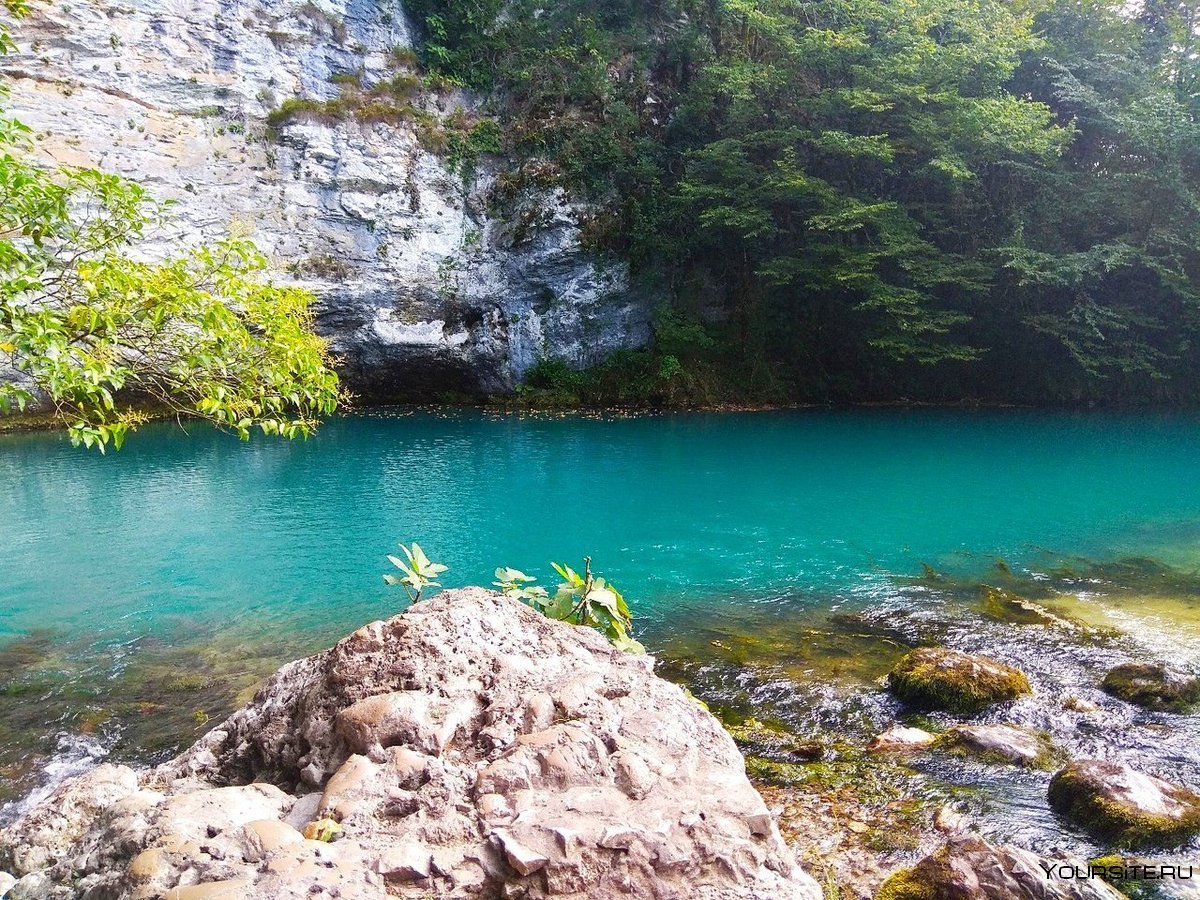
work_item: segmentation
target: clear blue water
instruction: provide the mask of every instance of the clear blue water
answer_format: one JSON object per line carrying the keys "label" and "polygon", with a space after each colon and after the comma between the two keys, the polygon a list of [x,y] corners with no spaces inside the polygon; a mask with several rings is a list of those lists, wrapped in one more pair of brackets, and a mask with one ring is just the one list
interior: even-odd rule
{"label": "clear blue water", "polygon": [[642,617],[663,618],[681,601],[719,600],[728,592],[753,599],[855,596],[928,564],[942,570],[966,569],[999,558],[1017,567],[1045,550],[1094,558],[1143,553],[1180,556],[1200,533],[1200,421],[1190,416],[1137,416],[945,411],[802,411],[757,414],[543,419],[460,413],[381,413],[335,421],[308,443],[241,442],[207,430],[154,425],[107,458],[74,449],[55,434],[0,437],[0,640],[47,626],[64,635],[123,639],[181,629],[208,631],[266,622],[331,636],[400,605],[401,596],[380,581],[396,542],[418,540],[432,557],[449,565],[446,586],[487,583],[500,563],[549,578],[549,560],[576,561],[589,552],[597,569],[620,583]]}
{"label": "clear blue water", "polygon": [[[513,565],[548,581],[551,559],[576,564],[585,555],[631,599],[641,636],[672,677],[682,678],[716,706],[778,718],[804,733],[853,730],[859,741],[905,714],[875,682],[907,644],[935,640],[1008,659],[1029,672],[1037,693],[999,716],[1043,729],[1074,754],[1123,756],[1151,771],[1200,785],[1200,717],[1145,715],[1103,695],[1097,686],[1107,666],[1131,658],[1157,657],[1200,666],[1200,417],[1188,414],[1073,414],[1023,411],[857,410],[610,417],[493,415],[475,412],[379,411],[333,421],[309,442],[239,441],[203,428],[148,427],[107,458],[74,448],[53,432],[0,437],[0,802],[108,752],[143,761],[161,758],[193,740],[246,689],[286,659],[321,648],[362,623],[401,610],[405,595],[380,580],[397,542],[419,541],[432,558],[450,565],[444,585],[488,584],[497,565]],[[1097,849],[1064,832],[1043,804],[1046,774],[951,767],[935,758],[927,771],[985,794],[990,834],[1031,846]],[[988,621],[977,606],[980,581],[1012,585],[1073,614],[1128,630],[1126,638],[1105,643]],[[1056,704],[1068,694],[1102,705],[1109,727],[1099,731]],[[1115,570],[1105,564],[1133,557],[1156,559]]]}

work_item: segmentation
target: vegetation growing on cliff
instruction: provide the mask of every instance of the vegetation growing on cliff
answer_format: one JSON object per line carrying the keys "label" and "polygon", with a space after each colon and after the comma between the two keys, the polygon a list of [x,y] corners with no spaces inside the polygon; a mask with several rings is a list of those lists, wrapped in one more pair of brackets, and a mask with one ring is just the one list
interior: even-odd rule
{"label": "vegetation growing on cliff", "polygon": [[[157,264],[136,257],[136,245],[167,213],[133,182],[94,170],[48,167],[33,158],[28,129],[15,119],[0,120],[0,371],[11,375],[0,381],[0,414],[38,400],[48,402],[52,419],[67,427],[72,441],[90,447],[121,446],[127,434],[145,418],[139,408],[147,403],[181,417],[204,419],[247,438],[252,429],[289,438],[311,434],[320,418],[333,412],[343,398],[325,342],[312,333],[307,292],[273,285],[259,278],[267,262],[249,241],[236,237],[193,249]],[[3,0],[9,14],[23,15],[23,2]],[[0,26],[0,54],[12,49],[7,33]]]}
{"label": "vegetation growing on cliff", "polygon": [[[523,185],[557,183],[600,204],[583,228],[592,247],[629,258],[641,278],[664,291],[675,315],[705,324],[707,342],[665,352],[711,394],[714,372],[725,398],[796,399],[982,398],[1067,401],[1196,399],[1200,262],[1200,66],[1195,51],[1200,3],[1147,0],[1134,10],[1119,0],[921,0],[900,4],[879,0],[665,0],[656,4],[470,0],[415,0],[410,5],[424,29],[423,63],[429,73],[489,95],[513,169],[500,181],[497,203],[517,197]],[[654,358],[634,368],[655,371]]]}

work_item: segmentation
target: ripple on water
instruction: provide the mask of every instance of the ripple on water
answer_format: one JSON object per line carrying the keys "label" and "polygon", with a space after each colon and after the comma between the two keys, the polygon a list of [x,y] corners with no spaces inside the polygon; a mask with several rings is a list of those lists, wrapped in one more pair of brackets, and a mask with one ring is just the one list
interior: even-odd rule
{"label": "ripple on water", "polygon": [[[961,720],[945,713],[908,711],[883,689],[883,676],[910,647],[935,642],[1006,661],[1029,674],[1035,695],[970,718],[974,722],[1023,726],[1047,734],[1063,757],[1120,759],[1169,780],[1200,786],[1200,715],[1151,712],[1123,702],[1101,691],[1100,684],[1109,668],[1132,659],[1162,659],[1184,667],[1200,669],[1200,614],[1196,601],[1197,578],[1142,564],[1113,564],[1055,576],[988,567],[973,578],[927,577],[917,582],[900,578],[884,590],[873,584],[854,613],[829,613],[835,602],[807,597],[793,604],[742,607],[740,615],[727,613],[694,622],[687,632],[656,635],[663,674],[685,682],[721,716],[736,723],[748,718],[785,725],[790,732],[838,747],[861,748],[872,735],[898,721],[940,731]],[[920,778],[907,787],[907,796],[942,797],[971,815],[985,836],[1047,853],[1060,848],[1088,858],[1111,850],[1061,822],[1048,808],[1045,792],[1052,772],[986,763],[937,751],[916,755],[908,763]],[[980,585],[989,581],[1042,607],[1050,624],[1017,624],[1000,620]],[[1196,861],[1200,841],[1193,841],[1175,852],[1153,854],[1163,861]],[[1168,594],[1162,585],[1166,579],[1179,594]]]}

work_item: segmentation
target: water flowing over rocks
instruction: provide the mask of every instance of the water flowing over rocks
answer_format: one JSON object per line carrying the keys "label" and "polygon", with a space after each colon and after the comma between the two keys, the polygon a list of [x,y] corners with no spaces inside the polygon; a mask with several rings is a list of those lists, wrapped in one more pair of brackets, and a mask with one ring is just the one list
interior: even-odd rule
{"label": "water flowing over rocks", "polygon": [[1200,832],[1200,795],[1190,789],[1138,771],[1124,763],[1104,760],[1076,760],[1061,769],[1050,782],[1048,796],[1051,806],[1063,816],[1092,834],[1121,846],[1178,846],[1191,836]]}
{"label": "water flowing over rocks", "polygon": [[[223,0],[78,0],[69,4],[36,4],[14,33],[19,49],[0,64],[12,94],[6,110],[33,128],[39,153],[50,163],[99,168],[140,181],[154,197],[174,201],[173,222],[147,236],[146,251],[159,256],[186,244],[219,239],[230,229],[251,234],[278,270],[317,293],[316,328],[330,338],[350,387],[370,399],[405,401],[446,391],[504,392],[543,356],[581,367],[649,340],[651,302],[631,289],[625,264],[601,261],[580,247],[581,208],[553,189],[529,188],[502,210],[491,200],[499,173],[485,161],[468,180],[429,148],[414,117],[378,122],[297,119],[269,131],[266,117],[292,97],[319,102],[338,97],[337,75],[360,79],[368,86],[392,79],[414,38],[400,2]],[[437,119],[474,105],[467,95],[443,92],[418,98],[422,113]]]}
{"label": "water flowing over rocks", "polygon": [[1052,752],[1052,748],[1047,740],[1029,730],[1005,725],[959,725],[949,730],[943,740],[945,745],[977,755],[986,760],[990,759],[1030,767],[1036,767],[1045,762]]}
{"label": "water flowing over rocks", "polygon": [[[652,675],[650,658],[617,652],[599,633],[554,622],[522,605],[478,588],[444,593],[391,620],[369,624],[325,652],[286,665],[270,678],[253,701],[173,761],[144,774],[108,764],[70,782],[0,834],[0,867],[20,877],[12,897],[156,897],[181,887],[178,896],[299,897],[325,892],[325,896],[562,897],[744,898],[818,900],[821,890],[792,860],[769,810],[747,780],[737,746],[716,720],[680,688]],[[331,842],[304,838],[306,832],[331,837]]]}
{"label": "water flowing over rocks", "polygon": [[922,860],[911,869],[901,871],[885,882],[876,896],[877,900],[1123,900],[1124,895],[1098,878],[1063,878],[1054,874],[1066,866],[1066,871],[1087,870],[1087,863],[1074,858],[1043,858],[1026,850],[1004,845],[993,845],[974,835],[964,835],[948,841],[944,847]]}

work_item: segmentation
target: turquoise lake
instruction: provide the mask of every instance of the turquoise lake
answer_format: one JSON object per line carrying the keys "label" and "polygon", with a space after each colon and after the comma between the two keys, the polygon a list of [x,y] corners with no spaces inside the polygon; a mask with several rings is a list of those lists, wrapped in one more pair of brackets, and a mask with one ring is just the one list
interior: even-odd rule
{"label": "turquoise lake", "polygon": [[[110,755],[145,762],[176,752],[226,714],[281,662],[326,646],[360,624],[401,611],[406,597],[381,581],[398,542],[418,541],[433,559],[449,565],[443,585],[490,584],[496,566],[511,565],[550,582],[552,559],[577,566],[590,554],[594,570],[619,584],[634,608],[639,636],[675,676],[716,707],[772,715],[802,730],[855,729],[862,739],[902,714],[877,683],[905,646],[932,640],[1009,659],[1030,671],[1039,699],[1008,713],[1082,753],[1134,754],[1145,767],[1175,777],[1200,778],[1200,717],[1177,717],[1167,726],[1112,707],[1126,725],[1119,744],[1104,745],[1046,701],[1069,694],[1115,704],[1095,688],[1106,664],[1152,656],[1200,664],[1200,418],[1196,415],[866,409],[608,417],[381,410],[332,421],[308,442],[240,441],[203,427],[149,426],[108,457],[76,449],[54,432],[0,436],[0,802]],[[1048,634],[1026,637],[979,614],[979,584],[1013,585],[1069,616],[1126,630],[1130,639],[1074,646]],[[997,829],[1030,845],[1054,845],[1062,836],[1044,810],[1043,776],[986,774]]]}
{"label": "turquoise lake", "polygon": [[356,624],[399,608],[403,596],[380,581],[398,541],[419,541],[432,558],[450,565],[446,586],[489,583],[496,565],[512,565],[547,580],[551,559],[574,563],[590,553],[596,569],[619,583],[643,618],[674,620],[679,604],[755,601],[824,602],[831,593],[847,601],[886,588],[890,575],[919,574],[922,564],[963,571],[1000,558],[1014,566],[1037,563],[1044,551],[1094,558],[1150,554],[1187,566],[1200,559],[1200,420],[1190,417],[891,410],[594,418],[549,418],[408,412],[365,415],[329,423],[313,440],[290,444],[259,439],[246,444],[200,427],[151,426],[108,457],[75,449],[55,434],[0,437],[0,545],[4,546],[0,606],[0,640],[36,629],[122,642],[143,635],[276,625],[333,638]]}

